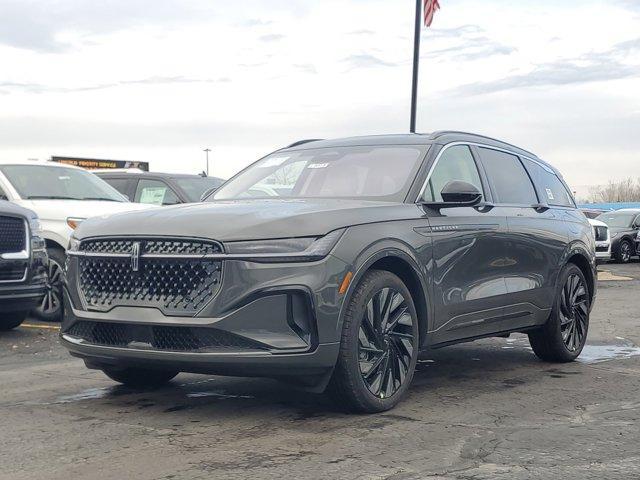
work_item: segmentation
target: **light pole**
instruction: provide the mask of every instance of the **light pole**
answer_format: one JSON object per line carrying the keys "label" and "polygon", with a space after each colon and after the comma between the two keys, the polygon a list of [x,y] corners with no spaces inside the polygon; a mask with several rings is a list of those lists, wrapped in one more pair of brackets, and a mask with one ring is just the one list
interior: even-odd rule
{"label": "light pole", "polygon": [[207,148],[203,150],[205,152],[206,156],[206,173],[208,177],[209,175],[209,152],[211,152],[211,149]]}

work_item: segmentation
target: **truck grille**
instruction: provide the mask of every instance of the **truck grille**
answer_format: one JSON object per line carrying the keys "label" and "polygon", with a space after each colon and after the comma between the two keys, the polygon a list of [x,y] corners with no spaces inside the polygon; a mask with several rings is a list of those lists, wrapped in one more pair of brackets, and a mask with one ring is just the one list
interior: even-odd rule
{"label": "truck grille", "polygon": [[606,241],[607,239],[608,228],[603,226],[595,226],[593,227],[594,231],[595,239],[597,241]]}
{"label": "truck grille", "polygon": [[24,265],[14,264],[5,264],[7,265],[0,264],[0,282],[19,282],[25,279],[26,268]]}
{"label": "truck grille", "polygon": [[24,219],[16,217],[0,216],[0,254],[21,252],[21,251],[26,250],[26,227]]}
{"label": "truck grille", "polygon": [[[161,239],[111,239],[107,240],[92,240],[80,243],[80,251],[91,255],[78,257],[80,290],[90,310],[106,311],[116,306],[131,306],[154,307],[168,314],[185,315],[194,315],[213,298],[218,291],[222,273],[222,262],[216,259],[198,258],[207,254],[223,253],[221,247],[213,242]],[[136,244],[140,252],[137,272],[132,261]]]}
{"label": "truck grille", "polygon": [[201,327],[176,327],[172,326],[136,325],[115,323],[80,321],[70,328],[67,334],[80,338],[89,343],[96,345],[123,348],[149,349],[165,351],[186,352],[204,352],[222,350],[265,350],[261,344],[225,331]]}

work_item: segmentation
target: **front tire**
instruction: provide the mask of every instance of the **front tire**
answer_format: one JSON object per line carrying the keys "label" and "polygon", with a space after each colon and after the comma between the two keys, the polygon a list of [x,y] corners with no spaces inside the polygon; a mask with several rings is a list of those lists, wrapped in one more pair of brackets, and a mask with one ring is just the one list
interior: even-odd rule
{"label": "front tire", "polygon": [[126,386],[136,389],[143,388],[157,388],[166,384],[174,378],[179,373],[172,371],[156,370],[136,368],[126,368],[122,369],[106,368],[102,368],[103,373],[111,379]]}
{"label": "front tire", "polygon": [[616,260],[620,263],[625,264],[630,262],[633,252],[633,246],[629,240],[622,240],[617,250],[616,255]]}
{"label": "front tire", "polygon": [[21,312],[12,312],[4,313],[0,315],[0,331],[8,331],[16,328],[22,324],[27,317],[28,312],[19,311]]}
{"label": "front tire", "polygon": [[563,268],[558,282],[559,288],[550,318],[542,328],[529,334],[529,340],[534,353],[541,359],[545,361],[564,363],[573,361],[579,356],[583,349],[588,335],[590,307],[590,297],[587,282],[581,270],[575,264],[568,264]]}
{"label": "front tire", "polygon": [[46,293],[39,307],[34,310],[34,315],[41,320],[49,322],[61,322],[63,315],[63,285],[64,265],[66,260],[66,256],[64,250],[58,247],[52,247],[48,249],[49,262],[48,265],[48,275],[46,285]]}
{"label": "front tire", "polygon": [[392,409],[403,397],[412,381],[417,360],[419,335],[417,314],[410,292],[402,281],[391,272],[374,270],[367,273],[358,285],[348,304],[344,320],[339,357],[328,389],[340,404],[353,411],[365,413],[375,413]]}

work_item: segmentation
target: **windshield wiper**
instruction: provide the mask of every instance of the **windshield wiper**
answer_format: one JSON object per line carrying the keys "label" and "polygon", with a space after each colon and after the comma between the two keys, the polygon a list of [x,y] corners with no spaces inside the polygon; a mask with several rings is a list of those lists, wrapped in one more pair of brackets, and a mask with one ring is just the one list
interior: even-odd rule
{"label": "windshield wiper", "polygon": [[123,201],[117,199],[102,197],[85,197],[80,200],[87,201],[106,201],[117,202],[121,203]]}
{"label": "windshield wiper", "polygon": [[74,197],[64,196],[57,196],[53,195],[47,196],[41,195],[43,196],[36,195],[32,195],[34,196],[28,196],[27,199],[50,199],[71,200],[81,200],[79,199]]}

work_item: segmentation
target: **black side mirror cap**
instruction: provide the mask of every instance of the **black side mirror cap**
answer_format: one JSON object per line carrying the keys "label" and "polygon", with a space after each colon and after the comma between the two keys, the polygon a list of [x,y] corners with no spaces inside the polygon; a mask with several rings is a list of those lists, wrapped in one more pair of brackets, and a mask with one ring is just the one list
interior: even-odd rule
{"label": "black side mirror cap", "polygon": [[477,205],[482,201],[483,195],[474,185],[464,181],[454,180],[446,184],[441,191],[442,202],[422,202],[423,205],[434,209],[461,207],[472,207]]}

